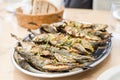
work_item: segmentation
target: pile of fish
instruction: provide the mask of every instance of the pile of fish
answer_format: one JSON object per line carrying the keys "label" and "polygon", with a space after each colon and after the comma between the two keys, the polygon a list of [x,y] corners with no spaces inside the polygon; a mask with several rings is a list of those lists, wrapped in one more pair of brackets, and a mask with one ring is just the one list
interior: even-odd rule
{"label": "pile of fish", "polygon": [[93,55],[98,48],[99,47],[105,47],[107,42],[111,36],[111,34],[106,31],[107,25],[99,24],[86,24],[73,21],[65,20],[65,21],[48,25],[48,24],[41,25],[40,29],[40,33],[36,33],[30,30],[28,30],[30,33],[27,38],[23,39],[20,38],[13,34],[10,35],[18,40],[18,44],[15,48],[15,52],[14,57],[18,65],[19,65],[23,68],[29,71],[37,73],[42,72],[68,72],[78,68],[83,68],[92,63],[97,59],[93,56]]}

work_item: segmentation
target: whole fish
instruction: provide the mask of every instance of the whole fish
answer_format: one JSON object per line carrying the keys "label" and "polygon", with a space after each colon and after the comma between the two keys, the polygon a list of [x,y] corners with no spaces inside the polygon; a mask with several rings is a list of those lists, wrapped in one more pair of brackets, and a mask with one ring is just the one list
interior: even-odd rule
{"label": "whole fish", "polygon": [[62,72],[71,70],[77,67],[80,67],[79,64],[75,63],[57,63],[53,64],[48,64],[43,67],[43,69],[44,69],[48,71],[51,71],[54,72],[52,71],[57,72]]}
{"label": "whole fish", "polygon": [[[73,54],[72,52],[72,54],[68,52],[68,51],[64,49],[60,50],[58,48],[52,47],[51,47],[47,48],[47,49],[57,54],[58,54],[60,55],[56,55],[56,57],[58,61],[61,61],[66,62],[64,61],[69,62],[73,62],[78,61],[78,63],[84,63],[86,61],[87,62],[91,62],[95,60],[95,58],[91,56],[87,56],[74,53],[76,54]],[[72,60],[70,61],[67,60]],[[63,56],[65,57],[62,57]],[[66,59],[66,57],[67,57],[67,58]]]}
{"label": "whole fish", "polygon": [[53,62],[49,59],[47,59],[42,57],[38,54],[39,55],[36,55],[30,52],[26,51],[22,49],[16,48],[16,50],[18,53],[18,55],[19,53],[21,57],[22,56],[25,60],[31,64],[37,69],[41,71],[43,71],[45,70],[41,67],[45,66],[43,65]]}
{"label": "whole fish", "polygon": [[17,64],[24,69],[34,73],[43,73],[38,70],[34,68],[22,57],[16,52],[14,54],[14,58]]}

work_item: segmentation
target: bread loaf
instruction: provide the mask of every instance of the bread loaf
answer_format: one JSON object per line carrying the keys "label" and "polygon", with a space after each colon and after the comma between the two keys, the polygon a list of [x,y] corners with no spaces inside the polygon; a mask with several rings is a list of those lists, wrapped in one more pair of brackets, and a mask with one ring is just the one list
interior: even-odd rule
{"label": "bread loaf", "polygon": [[53,13],[57,11],[57,9],[54,5],[50,3],[45,0],[32,0],[33,7],[32,12],[33,15],[36,15],[49,13]]}

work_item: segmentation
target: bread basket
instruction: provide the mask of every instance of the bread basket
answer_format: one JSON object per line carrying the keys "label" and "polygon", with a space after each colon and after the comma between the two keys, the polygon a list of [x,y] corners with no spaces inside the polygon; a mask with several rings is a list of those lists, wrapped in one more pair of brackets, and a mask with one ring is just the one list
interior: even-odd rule
{"label": "bread basket", "polygon": [[30,29],[38,29],[41,25],[42,24],[51,24],[52,23],[61,21],[63,16],[64,8],[65,7],[61,7],[59,10],[53,13],[49,13],[37,15],[27,14],[23,14],[23,12],[21,8],[17,8],[16,11],[16,16],[18,24],[19,25],[22,27]]}

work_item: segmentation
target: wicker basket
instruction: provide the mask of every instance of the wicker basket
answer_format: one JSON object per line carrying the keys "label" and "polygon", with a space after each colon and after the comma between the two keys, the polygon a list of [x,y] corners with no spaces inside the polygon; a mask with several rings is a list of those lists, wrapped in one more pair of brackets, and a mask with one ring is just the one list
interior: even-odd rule
{"label": "wicker basket", "polygon": [[64,7],[61,8],[61,9],[54,13],[42,14],[38,15],[34,15],[30,14],[32,15],[23,14],[22,10],[20,9],[22,8],[17,8],[16,11],[16,17],[19,25],[22,27],[30,29],[38,29],[41,25],[42,24],[51,24],[52,23],[61,21],[63,18]]}

